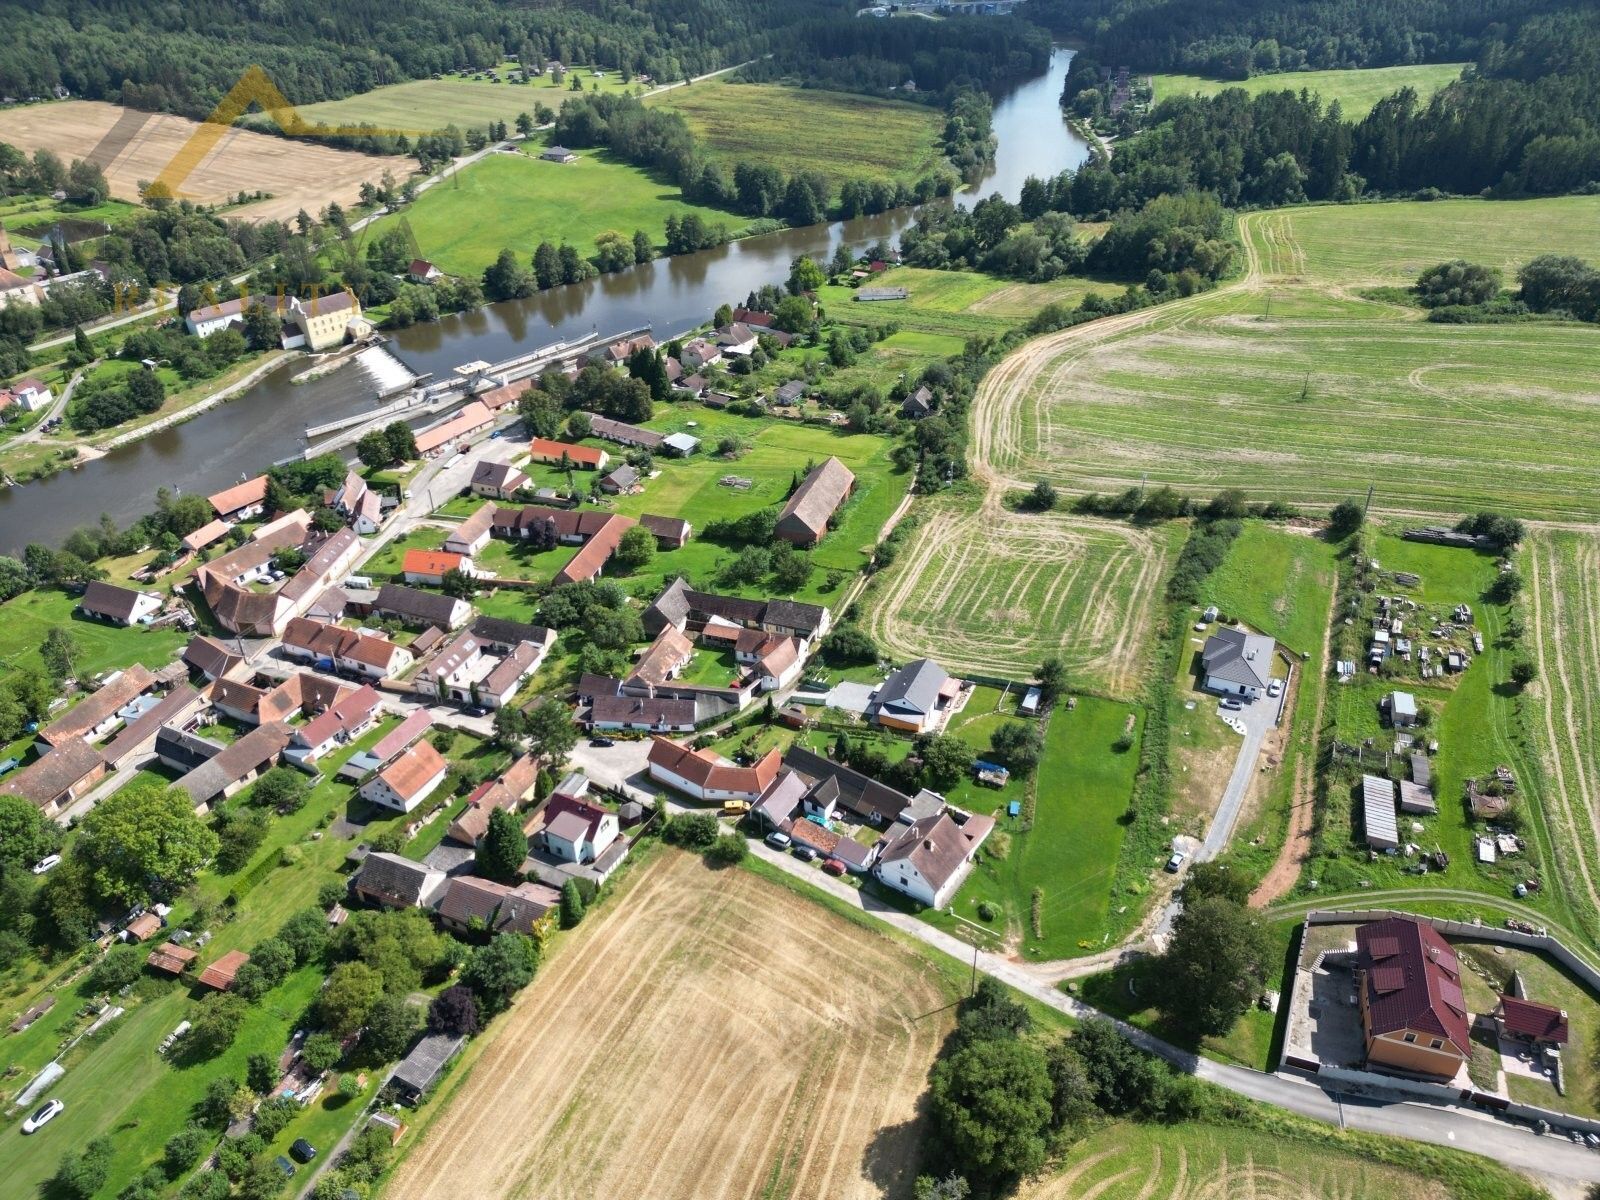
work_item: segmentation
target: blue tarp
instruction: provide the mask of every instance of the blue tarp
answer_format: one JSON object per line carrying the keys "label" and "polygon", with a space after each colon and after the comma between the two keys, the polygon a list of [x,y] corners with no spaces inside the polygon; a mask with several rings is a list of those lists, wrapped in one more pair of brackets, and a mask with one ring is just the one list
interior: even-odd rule
{"label": "blue tarp", "polygon": [[1015,817],[1020,814],[1021,805],[1020,801],[1012,800],[1008,806],[1008,815]]}

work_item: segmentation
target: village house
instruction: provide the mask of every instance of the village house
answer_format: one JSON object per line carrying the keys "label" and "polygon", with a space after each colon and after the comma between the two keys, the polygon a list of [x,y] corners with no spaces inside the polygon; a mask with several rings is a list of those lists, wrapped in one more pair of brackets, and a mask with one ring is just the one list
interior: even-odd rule
{"label": "village house", "polygon": [[422,583],[437,586],[442,584],[446,575],[453,570],[472,575],[474,567],[471,558],[462,554],[420,549],[408,549],[402,559],[402,573],[407,583]]}
{"label": "village house", "polygon": [[466,807],[446,831],[446,838],[461,845],[475,848],[487,831],[491,814],[497,810],[515,812],[520,799],[500,782],[491,780],[479,785],[467,798]]}
{"label": "village house", "polygon": [[855,479],[853,474],[838,458],[830,456],[825,462],[811,471],[780,512],[775,529],[776,536],[803,547],[813,546],[826,534],[830,519],[851,493]]}
{"label": "village house", "polygon": [[945,907],[967,877],[978,849],[994,829],[994,821],[990,817],[947,809],[907,824],[898,824],[886,834],[873,871],[882,883],[935,910]]}
{"label": "village house", "polygon": [[578,161],[579,156],[574,152],[562,146],[554,145],[541,152],[540,160],[562,164],[569,164]]}
{"label": "village house", "polygon": [[284,757],[294,764],[303,766],[319,759],[356,739],[374,725],[381,713],[380,699],[377,692],[369,685],[364,685],[303,725],[295,727],[290,744],[284,749]]}
{"label": "village house", "polygon": [[906,397],[901,406],[900,411],[900,416],[913,420],[919,420],[931,414],[933,395],[930,388],[924,385]]}
{"label": "village house", "polygon": [[800,746],[793,746],[783,754],[783,766],[805,778],[809,788],[831,780],[831,794],[837,805],[854,814],[855,818],[874,826],[892,826],[896,821],[916,819],[944,809],[943,796],[924,790],[912,798],[879,781]]}
{"label": "village house", "polygon": [[180,681],[164,697],[127,722],[102,751],[110,771],[118,770],[127,763],[148,759],[161,729],[170,723],[187,724],[209,703],[198,690],[185,681]]}
{"label": "village house", "polygon": [[30,280],[22,277],[7,269],[0,268],[0,310],[14,304],[38,307],[43,298],[41,289]]}
{"label": "village house", "polygon": [[385,638],[330,624],[325,624],[305,618],[296,618],[287,624],[281,645],[286,655],[301,661],[318,662],[376,681],[401,673],[414,661],[410,650]]}
{"label": "village house", "polygon": [[694,699],[680,698],[642,697],[622,694],[619,689],[595,695],[586,710],[579,712],[579,720],[592,730],[620,730],[657,733],[692,732],[696,726],[697,705]]}
{"label": "village house", "polygon": [[509,702],[523,680],[535,672],[556,640],[554,631],[538,626],[529,626],[508,622],[512,630],[502,638],[496,636],[497,621],[481,619],[427,659],[411,681],[415,692],[465,704],[479,704],[496,709]]}
{"label": "village house", "polygon": [[639,518],[639,523],[649,530],[656,539],[659,550],[669,550],[682,548],[688,541],[692,528],[688,522],[680,518],[642,514]]}
{"label": "village house", "polygon": [[294,301],[281,296],[266,297],[258,295],[243,294],[237,298],[202,307],[185,314],[185,327],[188,333],[203,340],[224,329],[243,327],[246,309],[258,306],[270,309],[280,320],[289,317]]}
{"label": "village house", "polygon": [[373,611],[376,615],[391,617],[413,626],[436,627],[447,631],[455,629],[466,623],[472,612],[471,604],[463,599],[393,584],[386,584],[381,587],[373,604]]}
{"label": "village house", "polygon": [[480,400],[473,400],[464,405],[455,415],[416,433],[415,440],[418,454],[425,458],[433,458],[454,445],[491,426],[494,421],[493,413]]}
{"label": "village house", "polygon": [[444,780],[449,764],[427,740],[415,743],[381,770],[360,789],[361,795],[370,802],[395,811],[409,813],[425,801]]}
{"label": "village house", "polygon": [[369,487],[365,479],[352,469],[347,474],[342,484],[332,495],[329,502],[332,507],[347,519],[358,534],[368,536],[376,532],[382,521],[382,500],[380,495]]}
{"label": "village house", "polygon": [[807,383],[801,379],[793,379],[783,384],[774,391],[773,398],[773,404],[782,407],[795,407],[802,403],[807,391]]}
{"label": "village house", "polygon": [[771,634],[760,630],[740,629],[734,643],[735,660],[750,668],[757,687],[765,691],[774,691],[786,686],[796,678],[802,669],[804,647],[798,638],[789,635]]}
{"label": "village house", "polygon": [[88,583],[78,608],[86,615],[127,627],[137,624],[148,624],[161,609],[163,601],[160,595],[152,592],[138,592],[96,580]]}
{"label": "village house", "polygon": [[207,548],[224,538],[230,533],[232,526],[219,518],[213,520],[184,536],[179,544],[186,553],[193,554]]}
{"label": "village house", "polygon": [[916,734],[936,729],[942,722],[951,703],[959,693],[961,684],[933,660],[922,657],[894,670],[879,688],[870,710],[873,721],[882,726]]}
{"label": "village house", "polygon": [[620,366],[635,352],[641,350],[655,350],[656,343],[650,335],[642,335],[632,339],[626,339],[610,344],[604,353],[604,359],[607,363]]}
{"label": "village house", "polygon": [[646,634],[653,637],[668,626],[684,631],[701,629],[714,618],[739,626],[795,636],[808,645],[829,632],[831,617],[826,607],[785,600],[758,600],[724,596],[692,590],[682,577],[676,577],[641,616]]}
{"label": "village house", "polygon": [[737,357],[747,357],[753,354],[758,344],[757,332],[746,324],[737,322],[717,329],[714,335],[716,344],[725,355]]}
{"label": "village house", "polygon": [[282,721],[265,721],[233,743],[222,747],[218,752],[180,778],[176,785],[185,791],[199,813],[206,812],[219,801],[235,794],[275,765],[293,738],[293,727]]}
{"label": "village house", "polygon": [[600,479],[600,488],[609,495],[629,494],[640,490],[640,476],[638,470],[628,464],[622,464]]}
{"label": "village house", "polygon": [[528,445],[531,461],[559,466],[564,459],[575,468],[587,470],[601,470],[609,463],[609,456],[605,450],[535,436]]}
{"label": "village house", "polygon": [[15,405],[27,412],[37,411],[49,405],[53,400],[52,391],[47,385],[35,378],[25,378],[5,388],[0,388],[0,410]]}
{"label": "village house", "polygon": [[0,780],[0,795],[15,795],[30,802],[47,817],[56,818],[70,805],[83,797],[107,772],[107,762],[100,753],[81,738],[76,738],[49,749],[33,762]]}
{"label": "village house", "polygon": [[650,777],[703,802],[723,802],[731,800],[756,801],[776,777],[782,760],[775,748],[751,767],[742,767],[727,762],[709,751],[698,751],[661,737],[653,737],[647,760]]}
{"label": "village house", "polygon": [[1461,966],[1449,943],[1428,924],[1409,918],[1395,917],[1359,926],[1356,931],[1357,959],[1355,978],[1368,1066],[1445,1079],[1454,1079],[1467,1062],[1471,1049],[1467,1008],[1461,984]]}
{"label": "village house", "polygon": [[[679,357],[683,369],[697,374],[706,368],[722,361],[722,350],[713,343],[704,338],[697,337],[683,344]],[[690,382],[684,379],[683,384]]]}
{"label": "village house", "polygon": [[471,557],[483,549],[489,542],[492,522],[496,509],[492,502],[486,502],[459,524],[445,537],[444,548],[446,552]]}
{"label": "village house", "polygon": [[543,809],[543,825],[536,837],[538,847],[563,862],[581,864],[594,862],[616,841],[620,833],[617,815],[596,805],[558,792],[552,796]]}
{"label": "village house", "polygon": [[476,495],[497,500],[511,500],[519,490],[529,487],[531,482],[528,476],[518,468],[508,464],[483,461],[478,464],[470,481],[470,490]]}
{"label": "village house", "polygon": [[448,885],[445,872],[393,853],[373,852],[367,854],[350,888],[358,898],[385,908],[433,908]]}
{"label": "village house", "polygon": [[263,474],[211,495],[208,499],[218,517],[225,521],[234,522],[245,520],[262,513],[268,484],[268,476]]}
{"label": "village house", "polygon": [[523,882],[513,887],[483,878],[464,876],[450,879],[439,902],[437,912],[441,925],[457,933],[488,934],[511,932],[532,936],[543,922],[559,907],[560,893],[541,883]]}
{"label": "village house", "polygon": [[1223,628],[1208,638],[1202,649],[1202,666],[1205,690],[1254,700],[1263,695],[1270,684],[1275,643],[1274,639],[1235,628]]}
{"label": "village house", "polygon": [[81,739],[91,743],[102,740],[124,722],[121,710],[153,687],[156,681],[153,673],[141,664],[135,663],[108,679],[100,688],[71,708],[62,716],[35,734],[36,746],[41,755],[54,747]]}
{"label": "village house", "polygon": [[660,448],[665,435],[638,426],[604,417],[591,412],[581,412],[577,415],[588,418],[591,436],[624,446],[641,448],[654,451]]}
{"label": "village house", "polygon": [[432,263],[425,259],[418,258],[412,260],[408,267],[407,277],[410,282],[420,284],[431,283],[443,277],[443,272]]}
{"label": "village house", "polygon": [[339,771],[339,777],[359,782],[372,772],[379,769],[412,745],[431,728],[433,718],[425,708],[414,709],[398,726],[386,733],[371,749],[359,751],[349,757]]}

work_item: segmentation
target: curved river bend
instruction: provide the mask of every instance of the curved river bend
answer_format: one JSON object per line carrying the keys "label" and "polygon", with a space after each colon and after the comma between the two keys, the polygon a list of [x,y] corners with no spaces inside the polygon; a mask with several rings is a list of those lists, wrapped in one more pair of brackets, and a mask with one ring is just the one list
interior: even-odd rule
{"label": "curved river bend", "polygon": [[[914,219],[910,209],[887,214],[784,231],[747,239],[699,253],[669,258],[575,285],[395,332],[390,346],[418,372],[444,376],[468,360],[499,361],[538,346],[587,334],[650,324],[662,341],[703,323],[721,302],[738,303],[751,291],[785,277],[796,255],[827,259],[840,244],[861,248],[896,234]],[[270,374],[241,397],[81,467],[0,493],[0,552],[16,553],[30,540],[56,546],[76,527],[95,523],[103,512],[122,525],[153,509],[156,489],[210,493],[301,451],[305,426],[374,406],[375,384],[361,367],[349,366],[317,381],[291,387],[289,376],[305,368],[298,360]],[[1067,129],[1057,102],[1072,52],[1057,48],[1046,73],[1015,88],[996,104],[994,124],[999,146],[993,166],[957,203],[997,192],[1015,201],[1027,176],[1051,177],[1086,160],[1088,146]]]}

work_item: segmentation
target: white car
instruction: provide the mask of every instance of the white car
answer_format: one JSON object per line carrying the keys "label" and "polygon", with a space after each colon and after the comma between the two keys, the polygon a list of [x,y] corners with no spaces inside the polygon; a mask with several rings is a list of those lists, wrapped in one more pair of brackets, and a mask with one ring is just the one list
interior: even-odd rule
{"label": "white car", "polygon": [[52,1099],[44,1104],[29,1117],[22,1125],[22,1133],[31,1134],[60,1114],[65,1108],[64,1102],[58,1099]]}
{"label": "white car", "polygon": [[34,875],[44,875],[61,863],[63,857],[59,854],[51,854],[40,860],[31,870]]}
{"label": "white car", "polygon": [[1188,857],[1187,853],[1182,851],[1174,851],[1167,861],[1164,868],[1167,873],[1177,874]]}
{"label": "white car", "polygon": [[1283,681],[1277,677],[1271,680],[1268,689],[1268,695],[1271,697],[1277,697],[1283,691]]}

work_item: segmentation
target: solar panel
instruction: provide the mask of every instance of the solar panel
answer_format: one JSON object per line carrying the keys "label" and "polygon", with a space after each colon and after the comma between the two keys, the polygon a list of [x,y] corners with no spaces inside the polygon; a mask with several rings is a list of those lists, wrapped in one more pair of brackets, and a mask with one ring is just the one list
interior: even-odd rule
{"label": "solar panel", "polygon": [[1441,979],[1438,986],[1441,1000],[1448,1007],[1465,1017],[1467,1011],[1464,997],[1461,987],[1457,982],[1447,979]]}
{"label": "solar panel", "polygon": [[1400,967],[1380,967],[1373,970],[1371,974],[1374,987],[1380,994],[1386,994],[1404,989],[1405,983],[1405,973]]}

